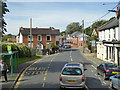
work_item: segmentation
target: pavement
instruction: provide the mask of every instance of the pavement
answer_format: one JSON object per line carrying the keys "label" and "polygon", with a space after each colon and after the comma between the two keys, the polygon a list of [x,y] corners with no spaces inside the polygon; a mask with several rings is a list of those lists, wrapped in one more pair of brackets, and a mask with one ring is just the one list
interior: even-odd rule
{"label": "pavement", "polygon": [[94,65],[97,66],[101,64],[102,63],[106,63],[111,61],[106,61],[99,59],[95,56],[95,53],[89,53],[89,50],[85,48],[84,52],[83,54],[83,49],[80,49],[80,53],[88,60],[92,62],[93,62]]}
{"label": "pavement", "polygon": [[[14,70],[13,77],[11,77],[10,71],[7,75],[8,79],[8,82],[4,82],[4,77],[2,77],[2,79],[0,81],[1,84],[0,85],[2,85],[2,89],[5,88],[13,88],[18,80],[23,71],[29,66],[37,60],[31,60],[33,61],[29,61],[19,65],[19,68],[18,66],[16,73]],[[80,53],[88,60],[92,61],[95,66],[99,66],[97,65],[100,64],[104,62],[106,61],[104,61],[99,59],[95,57],[95,55],[91,53],[89,53],[87,49],[85,49],[85,53],[84,54],[82,49],[80,49]]]}
{"label": "pavement", "polygon": [[[7,74],[8,82],[5,82],[4,76],[1,77],[0,82],[0,89],[9,89],[13,88],[16,83],[18,80],[23,71],[29,66],[33,63],[37,61],[38,60],[31,60],[33,61],[29,61],[19,65],[15,73],[15,70],[13,70],[13,77],[11,77],[11,75],[10,70]],[[45,57],[44,55],[43,57]]]}

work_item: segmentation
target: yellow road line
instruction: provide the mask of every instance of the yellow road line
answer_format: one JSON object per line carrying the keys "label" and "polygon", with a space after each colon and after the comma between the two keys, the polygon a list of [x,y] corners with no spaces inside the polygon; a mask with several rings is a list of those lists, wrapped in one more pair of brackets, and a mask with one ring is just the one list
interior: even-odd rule
{"label": "yellow road line", "polygon": [[46,80],[46,77],[44,77],[44,80]]}
{"label": "yellow road line", "polygon": [[47,71],[45,71],[45,75],[47,75]]}
{"label": "yellow road line", "polygon": [[[21,80],[22,80],[22,78],[24,74],[24,73],[27,69],[28,68],[37,62],[39,61],[36,61],[34,62],[29,66],[25,69],[18,80],[18,81],[15,86],[14,88],[18,88],[19,85]],[[41,61],[41,60],[40,59],[40,61]]]}
{"label": "yellow road line", "polygon": [[45,83],[43,83],[42,87],[46,86],[45,85]]}

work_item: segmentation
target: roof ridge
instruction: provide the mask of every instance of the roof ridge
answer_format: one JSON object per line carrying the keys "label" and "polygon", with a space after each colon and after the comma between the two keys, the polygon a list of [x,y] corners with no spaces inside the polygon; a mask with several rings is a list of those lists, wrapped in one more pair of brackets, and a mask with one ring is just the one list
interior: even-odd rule
{"label": "roof ridge", "polygon": [[117,18],[115,18],[111,20],[102,25],[103,26],[98,27],[98,30],[108,24],[115,20]]}

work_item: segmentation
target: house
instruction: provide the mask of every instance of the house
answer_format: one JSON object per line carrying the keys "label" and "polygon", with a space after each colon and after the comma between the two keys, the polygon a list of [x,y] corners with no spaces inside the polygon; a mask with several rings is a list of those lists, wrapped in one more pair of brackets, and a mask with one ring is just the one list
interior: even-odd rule
{"label": "house", "polygon": [[[71,34],[73,43],[73,47],[79,48],[83,48],[83,33],[76,31],[78,32],[75,32]],[[84,44],[87,44],[88,42],[88,35],[84,34]]]}
{"label": "house", "polygon": [[72,39],[73,43],[72,41],[73,44],[73,47],[77,47],[78,45],[78,36],[82,33],[77,31],[71,34]]}
{"label": "house", "polygon": [[77,46],[79,48],[83,48],[83,37],[84,37],[84,43],[84,47],[87,43],[88,45],[88,38],[89,36],[85,34],[84,35],[84,36],[83,35],[83,33],[82,33],[78,36],[78,40],[77,43],[78,41]]}
{"label": "house", "polygon": [[120,65],[120,29],[118,23],[119,25],[119,21],[115,18],[116,19],[111,20],[100,27],[98,28],[99,38],[99,42],[97,42],[97,58],[99,58],[106,61],[111,61],[116,63]]}
{"label": "house", "polygon": [[38,47],[42,49],[45,49],[46,47],[46,45],[50,45],[50,42],[53,42],[55,44],[53,45],[58,45],[59,43],[59,37],[60,33],[59,29],[49,28],[39,28],[35,27],[37,28],[32,28],[32,39],[31,41],[30,34],[30,28],[26,28],[20,27],[19,32],[19,37],[17,37],[19,40],[18,39],[18,43],[23,43],[27,46],[30,47],[32,42],[32,47],[34,48]]}
{"label": "house", "polygon": [[95,28],[92,33],[91,35],[98,36],[98,30],[99,29]]}

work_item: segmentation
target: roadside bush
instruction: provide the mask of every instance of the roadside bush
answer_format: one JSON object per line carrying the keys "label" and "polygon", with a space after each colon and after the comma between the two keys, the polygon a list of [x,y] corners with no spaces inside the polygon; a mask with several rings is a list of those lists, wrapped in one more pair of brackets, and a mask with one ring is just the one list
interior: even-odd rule
{"label": "roadside bush", "polygon": [[20,44],[8,43],[2,43],[1,45],[2,49],[2,53],[8,52],[7,49],[7,45],[11,45],[11,50],[14,51],[18,51],[19,53],[19,57],[31,57],[31,52],[30,48],[29,48],[25,45],[24,44]]}
{"label": "roadside bush", "polygon": [[91,45],[88,45],[88,49],[91,50]]}

